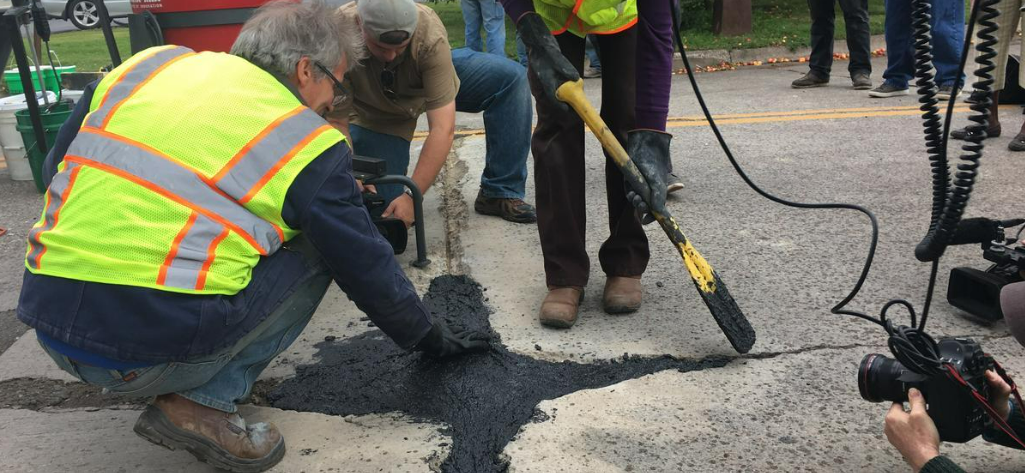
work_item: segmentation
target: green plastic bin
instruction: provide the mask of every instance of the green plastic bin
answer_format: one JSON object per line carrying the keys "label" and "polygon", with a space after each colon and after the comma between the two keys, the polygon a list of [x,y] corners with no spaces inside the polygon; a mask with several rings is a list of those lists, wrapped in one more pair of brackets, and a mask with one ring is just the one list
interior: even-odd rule
{"label": "green plastic bin", "polygon": [[[39,192],[45,192],[46,188],[42,178],[42,168],[46,155],[38,147],[28,109],[15,112],[17,123],[16,129],[22,136],[25,146],[34,181]],[[41,107],[41,118],[48,150],[52,148],[59,130],[71,113],[71,105],[67,102],[61,102],[47,110]]]}
{"label": "green plastic bin", "polygon": [[[60,87],[60,82],[57,76],[59,74],[76,72],[76,66],[65,66],[56,68],[57,75],[54,73],[54,69],[49,66],[41,66],[41,70],[47,90],[58,92]],[[18,69],[4,70],[4,78],[8,85],[8,89],[12,95],[16,94],[23,93],[24,89]],[[38,92],[39,86],[38,77],[34,67],[30,67],[31,75],[33,82],[34,89]]]}

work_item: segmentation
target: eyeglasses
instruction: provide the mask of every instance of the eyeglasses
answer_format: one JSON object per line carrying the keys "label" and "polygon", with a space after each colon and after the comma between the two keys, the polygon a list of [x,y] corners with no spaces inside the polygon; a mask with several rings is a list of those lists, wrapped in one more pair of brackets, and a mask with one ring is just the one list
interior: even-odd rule
{"label": "eyeglasses", "polygon": [[321,70],[333,83],[334,91],[335,96],[332,103],[333,108],[339,106],[348,94],[348,92],[345,88],[340,80],[325,66],[318,62],[314,62],[315,66]]}
{"label": "eyeglasses", "polygon": [[394,71],[386,68],[382,70],[380,77],[380,81],[383,87],[383,91],[386,97],[391,100],[396,100],[398,96],[394,89],[396,79]]}

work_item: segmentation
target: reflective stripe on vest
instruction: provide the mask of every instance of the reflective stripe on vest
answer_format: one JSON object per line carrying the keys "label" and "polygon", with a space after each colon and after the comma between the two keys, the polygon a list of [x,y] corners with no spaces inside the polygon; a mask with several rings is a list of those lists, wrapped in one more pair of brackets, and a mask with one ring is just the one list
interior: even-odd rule
{"label": "reflective stripe on vest", "polygon": [[169,49],[161,50],[135,64],[131,69],[123,73],[114,84],[108,88],[98,108],[89,114],[84,125],[104,129],[118,107],[138,89],[161,69],[167,67],[176,60],[195,54],[191,49],[183,47],[174,47]]}
{"label": "reflective stripe on vest", "polygon": [[157,284],[167,286],[189,289],[202,290],[205,285],[206,273],[213,261],[216,247],[228,235],[228,228],[198,213],[193,212],[188,221],[177,236],[158,277]]}
{"label": "reflective stripe on vest", "polygon": [[263,255],[272,253],[281,246],[282,240],[278,229],[250,212],[235,201],[211,187],[199,174],[174,160],[160,155],[154,150],[137,146],[129,140],[85,127],[71,144],[65,160],[97,168],[122,177],[190,208],[206,217],[232,229]]}
{"label": "reflective stripe on vest", "polygon": [[267,182],[274,172],[319,134],[330,128],[320,116],[305,106],[300,106],[274,121],[248,144],[239,151],[212,179],[215,185],[231,197],[244,204]]}
{"label": "reflective stripe on vest", "polygon": [[47,248],[40,241],[41,234],[51,229],[56,225],[60,211],[70,192],[81,168],[76,163],[68,163],[63,171],[54,176],[50,186],[47,190],[47,196],[48,200],[43,218],[44,224],[31,230],[28,235],[29,247],[29,252],[26,258],[27,263],[34,269],[38,269],[41,263],[41,259]]}

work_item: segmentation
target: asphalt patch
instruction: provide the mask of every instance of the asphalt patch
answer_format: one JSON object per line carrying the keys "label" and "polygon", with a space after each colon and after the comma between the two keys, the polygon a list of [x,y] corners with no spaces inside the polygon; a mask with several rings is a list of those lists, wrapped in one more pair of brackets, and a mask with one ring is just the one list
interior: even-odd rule
{"label": "asphalt patch", "polygon": [[470,278],[463,276],[442,276],[432,281],[424,300],[434,316],[445,319],[448,323],[493,334],[492,351],[446,360],[436,360],[418,353],[407,353],[377,331],[351,338],[317,343],[319,362],[297,367],[295,377],[284,382],[266,396],[275,408],[335,415],[360,415],[399,411],[415,419],[450,426],[445,433],[453,439],[450,454],[441,466],[444,472],[506,471],[508,464],[500,454],[524,423],[546,421],[548,416],[535,408],[539,402],[560,397],[579,390],[599,388],[669,369],[689,371],[723,366],[731,360],[723,356],[691,362],[670,357],[647,358],[625,355],[620,359],[588,364],[569,362],[549,362],[510,352],[491,328],[482,288]]}

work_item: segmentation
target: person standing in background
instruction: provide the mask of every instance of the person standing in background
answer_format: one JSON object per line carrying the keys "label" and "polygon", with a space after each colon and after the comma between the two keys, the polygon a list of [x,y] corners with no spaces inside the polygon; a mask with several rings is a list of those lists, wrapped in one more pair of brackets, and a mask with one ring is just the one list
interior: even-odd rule
{"label": "person standing in background", "polygon": [[[465,39],[466,47],[475,51],[489,53],[505,57],[505,13],[501,4],[496,0],[460,0],[465,26]],[[486,34],[486,40],[482,41],[481,32],[482,26]]]}
{"label": "person standing in background", "polygon": [[[812,24],[810,35],[812,49],[809,72],[791,83],[793,88],[809,88],[828,85],[833,59],[833,52],[835,25],[835,9],[834,0],[808,0]],[[847,42],[850,55],[850,60],[848,68],[855,90],[866,90],[871,88],[870,36],[868,0],[838,0],[846,23]]]}

